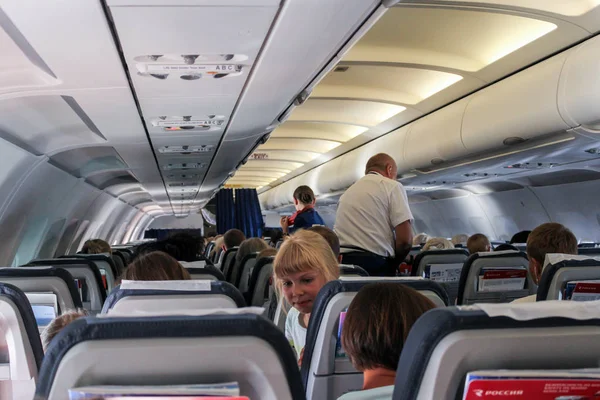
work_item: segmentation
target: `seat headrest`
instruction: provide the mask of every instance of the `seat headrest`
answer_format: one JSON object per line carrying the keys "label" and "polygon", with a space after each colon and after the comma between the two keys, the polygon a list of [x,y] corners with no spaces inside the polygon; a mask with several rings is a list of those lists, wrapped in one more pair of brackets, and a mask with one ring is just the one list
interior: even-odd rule
{"label": "seat headrest", "polygon": [[600,266],[600,256],[588,255],[576,255],[556,253],[547,253],[544,262],[544,268],[549,265],[553,264],[557,264],[563,261],[573,261],[594,260],[598,262]]}
{"label": "seat headrest", "polygon": [[44,356],[43,346],[42,345],[37,327],[36,319],[29,301],[25,294],[15,286],[5,283],[0,283],[0,296],[8,299],[16,306],[23,321],[26,333],[35,359],[36,367],[38,371],[41,367]]}
{"label": "seat headrest", "polygon": [[123,285],[115,287],[108,297],[102,309],[103,314],[108,313],[114,306],[117,302],[123,298],[137,296],[159,296],[182,295],[188,295],[192,296],[221,294],[230,298],[234,301],[238,308],[246,306],[245,300],[237,288],[227,282],[221,281],[198,281],[191,280],[187,281],[123,281],[128,284],[123,289]]}

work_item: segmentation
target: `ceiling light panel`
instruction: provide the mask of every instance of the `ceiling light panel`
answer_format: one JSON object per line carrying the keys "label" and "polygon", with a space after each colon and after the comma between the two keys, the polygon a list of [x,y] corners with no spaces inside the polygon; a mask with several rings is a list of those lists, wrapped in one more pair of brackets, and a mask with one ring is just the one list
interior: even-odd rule
{"label": "ceiling light panel", "polygon": [[[559,14],[571,17],[580,16],[587,13],[600,6],[600,0],[460,0],[464,3],[473,3],[495,5],[524,8]],[[441,2],[456,2],[453,0],[441,0]]]}
{"label": "ceiling light panel", "polygon": [[320,154],[325,153],[335,148],[340,145],[341,142],[317,139],[303,139],[281,138],[271,138],[264,144],[259,147],[258,151],[269,150],[283,150],[306,151]]}
{"label": "ceiling light panel", "polygon": [[363,99],[374,99],[385,102],[414,105],[461,80],[462,76],[452,73],[423,69],[393,66],[352,65],[344,72],[331,72],[313,91],[311,98],[326,97]]}
{"label": "ceiling light panel", "polygon": [[344,61],[356,61],[389,62],[436,66],[465,71],[478,71],[496,61],[556,29],[556,25],[549,22],[519,16],[488,12],[440,8],[396,7],[389,10],[382,18],[344,57]]}
{"label": "ceiling light panel", "polygon": [[283,177],[287,173],[281,172],[276,172],[265,170],[258,170],[254,171],[250,170],[245,170],[243,166],[242,168],[235,173],[235,178],[251,178],[256,177],[272,179],[277,179]]}
{"label": "ceiling light panel", "polygon": [[341,142],[345,142],[367,131],[367,127],[352,125],[329,123],[287,121],[276,129],[272,134],[270,140],[274,138],[316,138]]}
{"label": "ceiling light panel", "polygon": [[282,161],[260,160],[249,160],[244,166],[244,168],[254,169],[255,168],[263,169],[267,170],[271,169],[280,170],[287,170],[292,171],[302,166],[303,163],[296,162]]}
{"label": "ceiling light panel", "polygon": [[[276,160],[285,161],[292,161],[304,163],[309,162],[317,157],[322,153],[314,151],[298,150],[294,149],[286,150],[266,150],[261,146],[254,154],[258,155],[262,157],[262,159],[267,159],[272,161]],[[298,140],[294,140],[295,143]]]}
{"label": "ceiling light panel", "polygon": [[326,99],[309,99],[301,106],[294,110],[289,120],[292,121],[311,121],[336,122],[367,127],[375,126],[397,114],[405,110],[405,107],[397,105],[368,101],[342,100],[327,100]]}

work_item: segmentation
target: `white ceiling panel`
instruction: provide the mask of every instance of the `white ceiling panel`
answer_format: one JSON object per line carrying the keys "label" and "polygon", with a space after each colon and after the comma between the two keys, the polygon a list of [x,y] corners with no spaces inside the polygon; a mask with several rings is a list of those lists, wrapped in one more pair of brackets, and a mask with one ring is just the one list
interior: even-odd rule
{"label": "white ceiling panel", "polygon": [[307,100],[304,104],[296,109],[288,120],[293,121],[311,121],[338,122],[368,127],[377,125],[382,122],[403,111],[405,107],[397,105],[381,102],[350,100],[327,100],[315,98]]}

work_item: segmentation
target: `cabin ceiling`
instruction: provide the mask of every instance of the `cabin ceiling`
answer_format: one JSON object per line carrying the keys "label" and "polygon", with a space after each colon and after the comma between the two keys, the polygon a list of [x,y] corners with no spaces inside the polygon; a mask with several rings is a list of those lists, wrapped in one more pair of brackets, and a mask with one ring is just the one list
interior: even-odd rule
{"label": "cabin ceiling", "polygon": [[[404,1],[387,10],[378,0],[123,0],[81,1],[0,0],[0,137],[152,216],[164,214],[186,215],[199,211],[222,186],[257,188],[263,192],[584,39],[600,30],[600,0],[522,0]],[[312,90],[308,99],[298,97],[306,87]]]}

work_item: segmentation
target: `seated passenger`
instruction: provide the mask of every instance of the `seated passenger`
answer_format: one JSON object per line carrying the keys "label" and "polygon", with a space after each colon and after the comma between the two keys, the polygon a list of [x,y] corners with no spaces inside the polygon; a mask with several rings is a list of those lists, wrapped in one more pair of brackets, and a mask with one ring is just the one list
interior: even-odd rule
{"label": "seated passenger", "polygon": [[328,282],[339,278],[339,269],[337,260],[327,242],[317,233],[306,230],[300,230],[283,243],[274,261],[273,272],[279,301],[283,301],[284,298],[291,307],[286,319],[285,328],[285,334],[300,360],[304,348],[307,329],[313,307],[319,290]]}
{"label": "seated passenger", "polygon": [[176,247],[178,251],[177,250],[178,257],[174,257],[179,261],[192,262],[205,259],[202,255],[204,248],[203,240],[201,236],[183,232],[181,232],[169,237],[166,242]]}
{"label": "seated passenger", "polygon": [[374,283],[365,286],[357,293],[348,308],[342,330],[341,344],[344,350],[355,368],[363,373],[363,390],[342,395],[338,400],[391,399],[400,355],[410,330],[418,318],[427,311],[435,308],[433,302],[420,293],[409,287],[395,283]]}
{"label": "seated passenger", "polygon": [[455,249],[454,244],[450,241],[444,238],[436,237],[432,238],[431,238],[426,242],[421,251],[436,250],[444,250]]}
{"label": "seated passenger", "polygon": [[451,241],[454,246],[460,245],[465,246],[469,237],[469,236],[465,234],[456,234],[458,235],[454,235],[451,239]]}
{"label": "seated passenger", "polygon": [[421,246],[425,244],[429,239],[429,237],[428,235],[424,233],[420,233],[413,238],[413,246]]}
{"label": "seated passenger", "polygon": [[271,247],[264,248],[266,249],[261,250],[257,256],[257,260],[264,257],[272,257],[276,256],[277,252],[277,250]]}
{"label": "seated passenger", "polygon": [[340,243],[338,238],[334,231],[324,226],[315,226],[308,229],[309,230],[317,233],[321,235],[328,243],[339,262],[341,262],[340,247]]}
{"label": "seated passenger", "polygon": [[[215,239],[215,245],[211,251],[210,255],[209,256],[210,259],[215,259],[217,253],[223,250],[224,240],[224,239],[223,235],[218,235]],[[219,260],[215,260],[216,263]]]}
{"label": "seated passenger", "polygon": [[112,254],[112,250],[109,244],[105,241],[101,239],[90,239],[85,242],[80,253],[85,254],[100,254],[105,253]]}
{"label": "seated passenger", "polygon": [[159,251],[155,251],[140,256],[128,265],[122,277],[123,280],[152,281],[177,280],[190,280],[191,277],[187,270],[174,258],[164,252]]}
{"label": "seated passenger", "polygon": [[480,252],[487,252],[491,251],[491,244],[488,238],[484,234],[478,233],[468,238],[467,243],[467,247],[470,254],[474,254]]}
{"label": "seated passenger", "polygon": [[532,231],[527,230],[516,233],[513,237],[512,237],[509,243],[511,244],[515,244],[527,243],[529,235],[530,235]]}
{"label": "seated passenger", "polygon": [[268,245],[264,240],[260,238],[250,238],[243,241],[240,245],[238,250],[235,255],[235,265],[233,271],[238,270],[239,275],[243,272],[239,268],[242,268],[241,264],[245,257],[250,254],[259,252],[269,247]]}
{"label": "seated passenger", "polygon": [[[538,285],[541,277],[544,261],[547,253],[558,253],[576,255],[578,254],[578,243],[576,237],[569,229],[558,223],[546,223],[537,227],[528,235],[527,244],[527,254],[529,261],[529,268],[533,281]],[[528,302],[536,302],[536,295],[532,295],[512,301],[515,303]]]}
{"label": "seated passenger", "polygon": [[283,217],[280,219],[280,223],[283,233],[293,232],[299,229],[311,228],[314,225],[325,225],[323,220],[314,208],[316,201],[315,195],[311,188],[305,185],[297,187],[293,194],[294,203],[296,211],[291,217]]}
{"label": "seated passenger", "polygon": [[516,247],[510,244],[506,243],[502,243],[494,248],[494,251],[518,251],[520,250]]}
{"label": "seated passenger", "polygon": [[79,309],[77,310],[73,310],[67,311],[61,315],[53,319],[50,323],[44,330],[41,335],[42,342],[44,351],[47,350],[52,340],[62,329],[75,320],[89,315],[87,311],[83,309]]}
{"label": "seated passenger", "polygon": [[240,246],[241,244],[246,238],[244,234],[241,230],[237,229],[229,229],[223,236],[223,241],[222,246],[223,252],[231,248]]}

